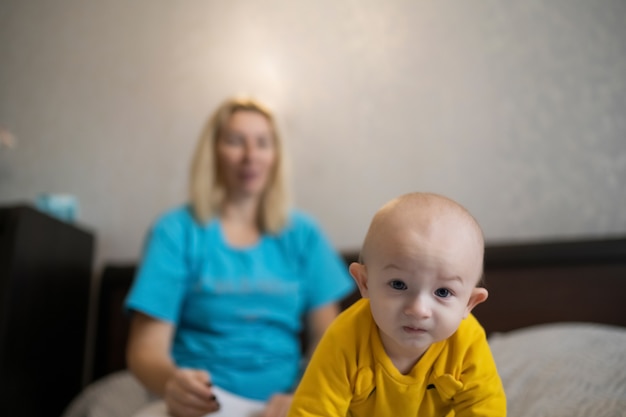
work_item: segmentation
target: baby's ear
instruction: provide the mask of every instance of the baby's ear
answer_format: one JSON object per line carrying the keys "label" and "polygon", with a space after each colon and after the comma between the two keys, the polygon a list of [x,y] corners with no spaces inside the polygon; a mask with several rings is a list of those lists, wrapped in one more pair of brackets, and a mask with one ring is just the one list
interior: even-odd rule
{"label": "baby's ear", "polygon": [[464,318],[468,316],[475,306],[487,300],[488,296],[488,292],[486,288],[481,287],[473,288],[472,293],[469,299],[464,316]]}
{"label": "baby's ear", "polygon": [[367,274],[367,270],[365,265],[356,262],[352,262],[349,267],[349,271],[351,275],[355,281],[359,289],[360,293],[363,298],[368,298]]}

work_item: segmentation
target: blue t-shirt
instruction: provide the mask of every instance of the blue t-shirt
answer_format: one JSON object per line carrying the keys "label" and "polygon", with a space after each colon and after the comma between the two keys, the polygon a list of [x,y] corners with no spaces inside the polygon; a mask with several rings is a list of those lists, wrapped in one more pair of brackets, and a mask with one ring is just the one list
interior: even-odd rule
{"label": "blue t-shirt", "polygon": [[171,352],[178,366],[204,369],[210,372],[214,384],[233,393],[252,399],[266,400],[273,394],[290,390],[298,377],[301,352],[299,335],[302,327],[302,316],[311,310],[346,296],[355,287],[345,264],[313,219],[301,212],[292,212],[286,227],[277,235],[264,234],[255,245],[244,248],[232,248],[225,240],[220,221],[214,218],[204,226],[195,221],[188,205],[166,212],[153,226],[147,240],[143,259],[126,302],[126,307],[174,324],[176,329]]}

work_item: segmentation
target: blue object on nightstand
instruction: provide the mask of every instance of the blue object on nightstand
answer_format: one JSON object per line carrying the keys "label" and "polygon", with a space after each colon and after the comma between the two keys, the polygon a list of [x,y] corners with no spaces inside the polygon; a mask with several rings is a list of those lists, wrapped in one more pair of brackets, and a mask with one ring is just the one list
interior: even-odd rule
{"label": "blue object on nightstand", "polygon": [[68,194],[52,194],[44,193],[37,196],[36,201],[36,206],[39,210],[59,219],[73,224],[77,219],[78,215],[78,201],[75,196]]}

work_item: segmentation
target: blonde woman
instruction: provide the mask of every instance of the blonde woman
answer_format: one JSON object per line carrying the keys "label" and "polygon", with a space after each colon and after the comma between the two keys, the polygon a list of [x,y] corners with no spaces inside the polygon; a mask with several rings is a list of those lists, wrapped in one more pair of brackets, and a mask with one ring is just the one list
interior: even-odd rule
{"label": "blonde woman", "polygon": [[142,262],[125,305],[133,314],[127,354],[128,367],[138,379],[161,399],[139,412],[139,416],[199,417],[208,414],[212,416],[285,416],[291,402],[291,394],[300,376],[302,316],[306,318],[313,347],[339,311],[338,301],[354,289],[345,265],[315,221],[304,213],[288,208],[285,181],[283,145],[272,112],[253,99],[230,99],[223,103],[210,118],[200,138],[192,162],[189,204],[169,210],[155,222],[149,233]]}

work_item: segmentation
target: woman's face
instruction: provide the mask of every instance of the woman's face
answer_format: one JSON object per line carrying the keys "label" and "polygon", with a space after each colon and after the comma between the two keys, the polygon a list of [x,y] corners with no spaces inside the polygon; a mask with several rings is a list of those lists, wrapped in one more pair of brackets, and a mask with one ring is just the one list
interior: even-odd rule
{"label": "woman's face", "polygon": [[270,124],[265,116],[255,111],[241,110],[235,112],[230,118],[223,133],[217,140],[217,156],[219,173],[230,198],[253,197],[259,197],[265,190],[270,180],[276,159],[276,149],[274,137]]}

